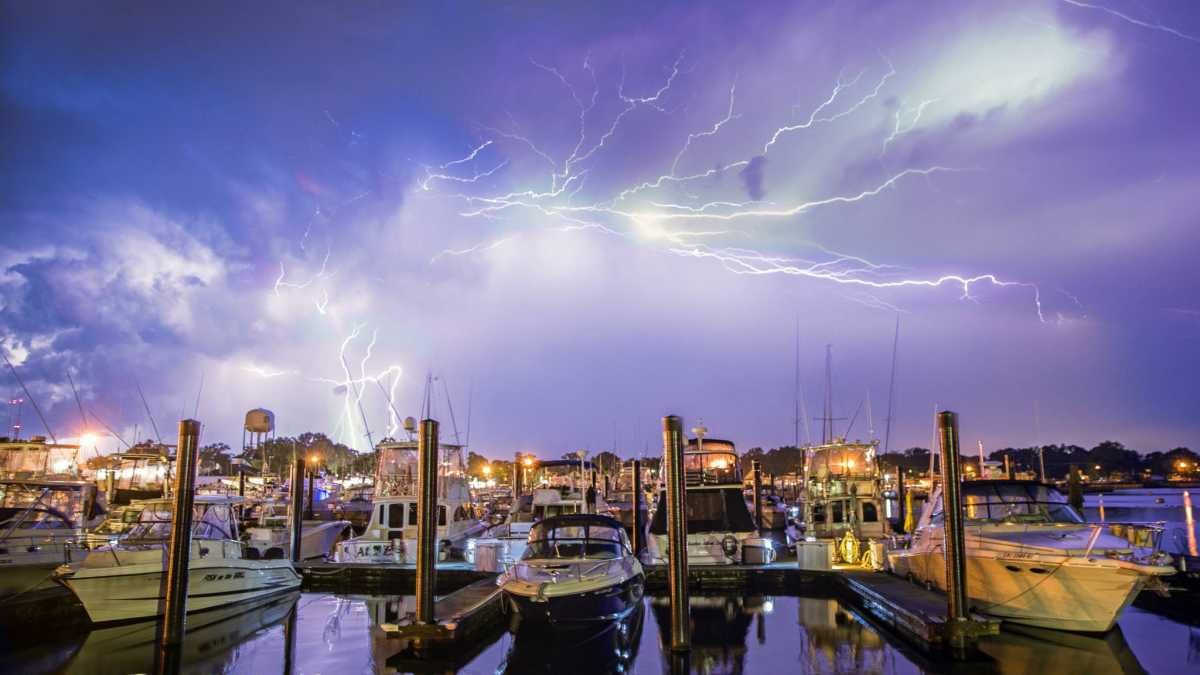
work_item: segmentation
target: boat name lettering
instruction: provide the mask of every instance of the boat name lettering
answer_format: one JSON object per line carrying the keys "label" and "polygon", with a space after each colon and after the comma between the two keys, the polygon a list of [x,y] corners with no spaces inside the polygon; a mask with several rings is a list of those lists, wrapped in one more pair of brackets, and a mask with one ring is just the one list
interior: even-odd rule
{"label": "boat name lettering", "polygon": [[231,579],[243,579],[245,576],[244,572],[237,572],[222,574],[209,574],[205,576],[203,580],[207,582],[210,581],[226,580]]}

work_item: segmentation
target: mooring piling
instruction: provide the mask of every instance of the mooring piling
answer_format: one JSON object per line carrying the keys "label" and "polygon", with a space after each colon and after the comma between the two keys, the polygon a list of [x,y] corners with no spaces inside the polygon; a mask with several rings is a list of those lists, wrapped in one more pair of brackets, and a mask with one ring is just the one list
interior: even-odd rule
{"label": "mooring piling", "polygon": [[307,497],[305,513],[305,517],[310,520],[314,519],[314,492],[315,482],[317,475],[316,465],[315,464],[308,469]]}
{"label": "mooring piling", "polygon": [[752,460],[753,498],[755,526],[760,532],[763,528],[762,487],[762,470],[760,460]]}
{"label": "mooring piling", "polygon": [[671,622],[671,651],[686,651],[690,649],[690,634],[687,551],[686,545],[687,533],[685,516],[686,510],[685,500],[684,447],[683,425],[680,416],[671,415],[663,418],[663,436],[666,471],[668,540],[668,574]]}
{"label": "mooring piling", "polygon": [[416,622],[422,624],[435,623],[434,604],[437,546],[436,533],[438,452],[438,422],[431,419],[423,419],[420,424],[418,443],[418,474],[419,478],[418,499],[416,591]]}
{"label": "mooring piling", "polygon": [[293,563],[300,561],[303,520],[303,483],[305,472],[305,462],[303,457],[297,456],[293,466],[291,480],[291,495],[289,512],[290,556]]}
{"label": "mooring piling", "polygon": [[937,417],[943,475],[944,544],[946,577],[947,615],[951,630],[950,643],[957,648],[965,645],[965,634],[955,628],[957,624],[968,622],[968,599],[966,573],[965,537],[962,519],[958,420],[957,413],[942,410]]}
{"label": "mooring piling", "polygon": [[635,557],[640,557],[644,542],[645,532],[641,512],[642,494],[641,471],[640,459],[633,459],[632,496],[632,547]]}
{"label": "mooring piling", "polygon": [[186,630],[187,594],[188,588],[193,512],[194,490],[197,451],[199,446],[200,421],[186,419],[179,422],[179,437],[176,455],[176,479],[174,509],[168,551],[163,612],[164,620],[161,642],[165,645],[177,645],[181,643]]}
{"label": "mooring piling", "polygon": [[514,508],[522,493],[522,473],[524,469],[522,459],[521,453],[517,452],[514,457],[513,472],[513,494]]}

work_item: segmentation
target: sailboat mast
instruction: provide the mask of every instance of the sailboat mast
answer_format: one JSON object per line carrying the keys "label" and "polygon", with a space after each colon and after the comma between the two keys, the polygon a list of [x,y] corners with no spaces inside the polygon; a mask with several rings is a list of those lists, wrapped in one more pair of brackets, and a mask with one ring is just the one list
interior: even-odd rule
{"label": "sailboat mast", "polygon": [[824,410],[822,434],[822,440],[823,444],[828,444],[833,440],[832,393],[832,384],[831,345],[827,343],[826,348],[825,377],[825,391]]}
{"label": "sailboat mast", "polygon": [[890,453],[890,434],[892,423],[895,388],[897,358],[900,321],[899,313],[897,314],[894,336],[890,379],[889,383],[888,410],[885,425],[885,429],[884,454]]}

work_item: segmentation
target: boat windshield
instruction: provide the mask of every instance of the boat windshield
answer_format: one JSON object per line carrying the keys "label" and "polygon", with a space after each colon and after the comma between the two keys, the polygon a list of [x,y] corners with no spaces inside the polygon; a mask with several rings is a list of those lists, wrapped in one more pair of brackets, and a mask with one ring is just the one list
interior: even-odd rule
{"label": "boat windshield", "polygon": [[730,452],[702,452],[688,451],[684,457],[684,465],[686,480],[689,485],[704,484],[715,484],[736,483],[740,481],[737,471],[737,456]]}
{"label": "boat windshield", "polygon": [[[230,517],[229,510],[225,505],[198,504],[194,505],[192,535],[193,539],[237,539],[236,530]],[[146,505],[141,512],[135,525],[129,531],[127,539],[152,540],[165,540],[170,538],[173,508],[169,502],[161,502]]]}
{"label": "boat windshield", "polygon": [[[1052,487],[1033,483],[1000,483],[979,485],[963,484],[963,512],[967,521],[982,521],[1018,523],[1056,523],[1079,524],[1085,520],[1071,507],[1062,493]],[[933,521],[940,524],[943,513],[942,500],[939,496],[932,512]]]}
{"label": "boat windshield", "polygon": [[611,559],[618,558],[622,556],[623,543],[620,529],[598,524],[574,525],[566,525],[550,528],[540,524],[532,528],[529,535],[528,546],[523,557],[529,559],[566,558]]}

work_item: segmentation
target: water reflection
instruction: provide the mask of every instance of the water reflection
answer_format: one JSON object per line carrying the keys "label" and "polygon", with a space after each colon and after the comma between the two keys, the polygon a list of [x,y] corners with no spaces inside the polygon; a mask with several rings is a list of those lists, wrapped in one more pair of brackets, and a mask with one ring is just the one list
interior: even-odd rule
{"label": "water reflection", "polygon": [[[300,595],[299,591],[268,598],[255,604],[236,604],[228,607],[189,615],[187,633],[179,653],[183,673],[226,671],[238,662],[241,648],[264,629],[281,624],[292,614]],[[88,633],[77,650],[63,667],[66,672],[98,674],[122,674],[148,671],[156,662],[157,623],[152,621],[95,630]],[[279,660],[285,660],[282,652]]]}
{"label": "water reflection", "polygon": [[1015,674],[1032,672],[1083,673],[1094,675],[1109,673],[1126,673],[1131,675],[1146,672],[1126,641],[1123,631],[1119,626],[1101,636],[1012,625],[1007,625],[1001,635],[981,641],[980,650],[993,658],[994,672]]}
{"label": "water reflection", "polygon": [[621,620],[604,622],[592,627],[591,631],[548,632],[534,628],[522,628],[514,635],[504,663],[497,671],[507,674],[530,673],[569,673],[576,675],[629,672],[636,659],[641,639],[645,609],[643,604]]}
{"label": "water reflection", "polygon": [[[763,611],[768,599],[762,596],[738,597],[693,595],[690,599],[691,648],[688,672],[712,675],[736,674],[744,672],[744,663],[747,650],[746,639],[753,617]],[[653,597],[650,602],[658,629],[660,649],[667,655],[670,651],[671,617],[669,599],[665,597]],[[673,673],[678,672],[680,664],[671,667],[669,658],[664,660],[665,672]]]}
{"label": "water reflection", "polygon": [[889,659],[892,650],[882,636],[833,599],[816,599],[800,598],[798,602],[798,619],[801,635],[799,659],[808,672],[827,673],[879,673],[890,672],[895,659]]}

